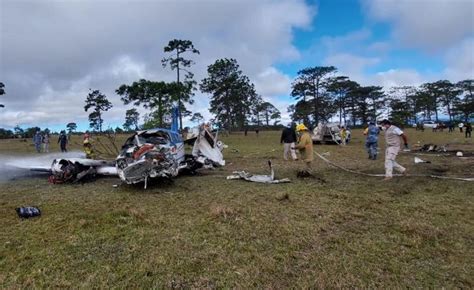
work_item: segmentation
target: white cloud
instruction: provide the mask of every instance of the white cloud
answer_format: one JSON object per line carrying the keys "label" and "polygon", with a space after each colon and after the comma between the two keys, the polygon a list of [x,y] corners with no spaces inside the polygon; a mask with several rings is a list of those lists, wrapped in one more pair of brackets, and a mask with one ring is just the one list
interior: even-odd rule
{"label": "white cloud", "polygon": [[390,69],[390,70],[379,72],[375,74],[372,78],[373,84],[383,86],[387,89],[397,86],[418,86],[424,82],[423,78],[416,70],[410,69]]}
{"label": "white cloud", "polygon": [[359,30],[353,31],[344,35],[338,36],[328,36],[322,37],[321,42],[328,51],[332,52],[341,51],[346,51],[349,47],[352,51],[356,47],[358,48],[362,46],[363,43],[369,40],[372,35],[371,30],[364,28]]}
{"label": "white cloud", "polygon": [[329,55],[324,61],[324,65],[333,65],[338,69],[338,73],[341,75],[349,76],[351,79],[364,84],[366,80],[364,70],[368,67],[378,64],[380,61],[380,59],[376,57],[364,57],[347,53],[336,53],[338,54]]}
{"label": "white cloud", "polygon": [[474,1],[470,0],[362,0],[364,5],[367,9],[370,16],[377,21],[393,23],[394,35],[397,40],[401,41],[404,46],[409,47],[421,48],[431,51],[435,51],[450,47],[453,43],[457,43],[474,32]]}
{"label": "white cloud", "polygon": [[[109,122],[122,122],[126,108],[114,92],[119,85],[143,78],[155,80],[173,80],[175,73],[161,65],[161,60],[164,56],[163,48],[172,38],[191,39],[202,54],[192,56],[196,63],[192,69],[198,81],[205,76],[207,66],[220,57],[237,58],[242,70],[257,84],[260,94],[272,96],[287,89],[287,77],[274,68],[275,63],[293,61],[301,56],[292,43],[294,28],[309,28],[316,9],[306,4],[304,0],[218,1],[170,1],[153,0],[132,1],[23,1],[3,0],[0,12],[0,80],[5,83],[7,95],[2,96],[2,101],[6,106],[0,117],[1,126],[53,124],[63,124],[73,119],[77,122],[87,121],[87,114],[83,109],[84,100],[89,88],[101,90],[110,98],[115,107],[104,115]],[[204,110],[208,103],[207,96],[198,94],[193,108]]]}
{"label": "white cloud", "polygon": [[448,51],[445,58],[446,68],[444,71],[444,74],[446,78],[452,81],[458,81],[466,79],[474,79],[474,38],[469,38],[471,39],[467,39],[458,45],[454,47]]}
{"label": "white cloud", "polygon": [[259,74],[258,74],[255,80],[256,89],[258,93],[266,97],[274,97],[284,95],[289,95],[291,91],[291,80],[289,76],[282,73],[274,67],[269,67]]}

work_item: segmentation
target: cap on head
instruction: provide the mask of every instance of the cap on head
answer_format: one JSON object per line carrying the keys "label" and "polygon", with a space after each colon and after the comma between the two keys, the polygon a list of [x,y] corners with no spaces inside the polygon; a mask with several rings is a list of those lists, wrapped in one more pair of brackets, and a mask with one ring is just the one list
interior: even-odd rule
{"label": "cap on head", "polygon": [[387,119],[385,119],[381,121],[381,124],[384,125],[391,125],[391,122]]}
{"label": "cap on head", "polygon": [[299,131],[297,132],[307,130],[309,129],[303,124],[298,124],[296,127],[296,131]]}

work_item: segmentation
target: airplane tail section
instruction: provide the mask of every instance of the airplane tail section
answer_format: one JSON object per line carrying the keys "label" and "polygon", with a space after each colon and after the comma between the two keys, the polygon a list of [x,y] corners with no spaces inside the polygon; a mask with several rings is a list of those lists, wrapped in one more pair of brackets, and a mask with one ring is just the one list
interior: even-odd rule
{"label": "airplane tail section", "polygon": [[178,105],[177,105],[172,108],[172,118],[171,131],[176,132],[180,131],[179,130],[179,120],[178,122],[179,116],[179,109]]}

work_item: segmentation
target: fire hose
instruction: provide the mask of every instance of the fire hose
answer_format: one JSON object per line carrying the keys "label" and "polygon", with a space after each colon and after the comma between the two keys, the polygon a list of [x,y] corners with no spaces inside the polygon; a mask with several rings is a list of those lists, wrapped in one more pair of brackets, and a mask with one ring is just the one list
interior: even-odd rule
{"label": "fire hose", "polygon": [[[322,155],[317,152],[313,150],[314,154],[325,162],[329,165],[350,173],[367,176],[374,177],[383,177],[386,175],[382,174],[374,174],[366,173],[346,168],[331,161]],[[427,177],[439,179],[457,180],[464,181],[474,181],[474,177],[453,177],[436,175],[422,174],[408,174],[404,175],[398,174],[393,175],[395,176],[399,176],[420,177]]]}

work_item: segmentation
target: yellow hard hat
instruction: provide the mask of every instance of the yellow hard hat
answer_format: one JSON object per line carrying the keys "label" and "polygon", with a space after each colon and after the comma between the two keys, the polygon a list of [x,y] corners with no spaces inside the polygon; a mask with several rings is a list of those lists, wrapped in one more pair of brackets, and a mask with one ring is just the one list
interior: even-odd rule
{"label": "yellow hard hat", "polygon": [[296,131],[300,131],[307,130],[309,129],[303,124],[298,124],[296,127]]}

